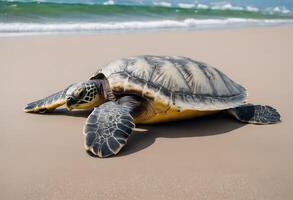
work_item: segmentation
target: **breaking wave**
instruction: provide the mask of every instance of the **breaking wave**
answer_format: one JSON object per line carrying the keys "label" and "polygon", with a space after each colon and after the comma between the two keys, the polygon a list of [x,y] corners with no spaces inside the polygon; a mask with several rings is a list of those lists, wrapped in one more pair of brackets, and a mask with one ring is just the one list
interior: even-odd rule
{"label": "breaking wave", "polygon": [[142,21],[119,22],[95,23],[64,23],[51,24],[29,23],[0,23],[0,33],[41,33],[64,32],[86,32],[90,31],[94,32],[105,31],[130,31],[159,29],[163,30],[164,29],[196,29],[198,30],[212,28],[219,28],[228,26],[231,27],[239,27],[243,26],[256,25],[260,26],[265,25],[275,25],[280,24],[293,23],[293,20],[273,20],[269,19],[265,20],[253,19],[227,18],[229,19],[203,19],[199,20],[195,19],[187,19],[180,21],[172,20],[152,21],[148,21],[140,22]]}

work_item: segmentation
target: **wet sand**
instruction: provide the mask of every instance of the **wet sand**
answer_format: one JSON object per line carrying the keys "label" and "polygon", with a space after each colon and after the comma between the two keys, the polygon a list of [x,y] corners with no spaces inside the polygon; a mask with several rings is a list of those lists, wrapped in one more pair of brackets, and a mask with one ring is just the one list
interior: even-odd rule
{"label": "wet sand", "polygon": [[[31,200],[50,199],[168,199],[235,199],[281,200],[293,198],[293,123],[293,109],[292,105],[293,91],[293,57],[293,27],[274,27],[252,29],[205,31],[197,32],[141,33],[81,36],[35,36],[0,38],[0,86],[1,90],[0,143],[0,199],[27,199]],[[105,159],[93,158],[84,151],[82,129],[89,111],[67,112],[61,109],[55,113],[43,115],[23,113],[23,108],[26,103],[43,97],[61,89],[74,82],[86,79],[98,68],[115,59],[139,54],[172,55],[183,55],[212,64],[248,89],[250,102],[272,105],[280,111],[283,122],[275,125],[260,126],[242,124],[224,115],[149,126],[137,126],[150,130],[144,133],[133,133],[128,144],[118,156]]]}

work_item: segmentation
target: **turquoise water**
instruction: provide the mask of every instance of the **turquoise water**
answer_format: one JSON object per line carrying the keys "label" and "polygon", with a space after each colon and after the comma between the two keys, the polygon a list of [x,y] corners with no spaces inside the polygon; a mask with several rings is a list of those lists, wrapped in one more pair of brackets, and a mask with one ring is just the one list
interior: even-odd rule
{"label": "turquoise water", "polygon": [[279,0],[280,1],[265,0],[257,1],[249,0],[243,1],[239,0],[221,1],[213,1],[205,0],[196,2],[192,1],[116,1],[112,0],[102,1],[77,1],[72,0],[66,1],[61,1],[57,0],[53,1],[0,1],[0,34],[45,33],[74,32],[124,31],[170,30],[223,28],[230,27],[257,26],[263,26],[293,23],[293,1]]}

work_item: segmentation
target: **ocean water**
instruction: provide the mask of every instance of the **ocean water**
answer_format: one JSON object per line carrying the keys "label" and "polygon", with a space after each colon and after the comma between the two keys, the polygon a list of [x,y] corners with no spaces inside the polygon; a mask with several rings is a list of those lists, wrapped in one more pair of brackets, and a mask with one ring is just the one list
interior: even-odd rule
{"label": "ocean water", "polygon": [[21,0],[10,0],[6,1],[0,0],[0,35],[48,34],[69,33],[85,33],[108,32],[148,31],[167,30],[196,30],[226,28],[260,26],[266,26],[286,24],[293,24],[293,0],[230,0],[226,1],[206,0],[200,0],[196,1],[188,0],[181,1],[139,0],[41,0],[37,1]]}

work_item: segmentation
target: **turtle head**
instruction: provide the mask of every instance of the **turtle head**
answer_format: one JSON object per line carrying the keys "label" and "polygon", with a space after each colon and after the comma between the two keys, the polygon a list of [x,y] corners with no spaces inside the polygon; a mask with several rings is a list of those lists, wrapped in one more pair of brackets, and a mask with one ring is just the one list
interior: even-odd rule
{"label": "turtle head", "polygon": [[99,105],[104,102],[104,99],[102,94],[101,93],[101,84],[98,82],[93,80],[89,80],[87,81],[79,82],[74,84],[69,87],[66,93],[65,98],[66,102],[66,106],[68,110],[77,109],[87,109],[92,108]]}

